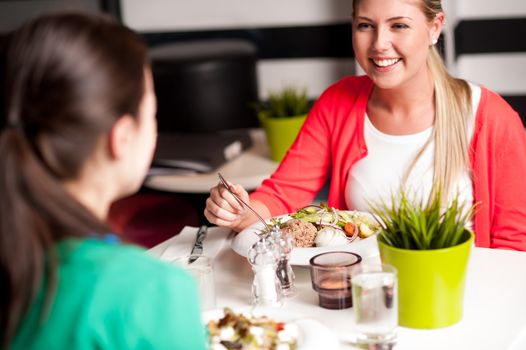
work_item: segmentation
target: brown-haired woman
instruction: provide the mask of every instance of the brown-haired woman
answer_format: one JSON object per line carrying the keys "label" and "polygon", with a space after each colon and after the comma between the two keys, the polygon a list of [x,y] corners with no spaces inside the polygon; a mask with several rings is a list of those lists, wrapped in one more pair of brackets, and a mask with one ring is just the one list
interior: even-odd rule
{"label": "brown-haired woman", "polygon": [[[435,47],[445,19],[440,0],[354,0],[353,5],[353,46],[356,58],[367,76],[344,78],[326,90],[312,109],[297,139],[278,169],[250,198],[251,204],[267,217],[292,212],[311,202],[330,175],[329,206],[343,209],[368,210],[368,203],[386,200],[402,186],[423,199],[440,192],[444,203],[456,195],[465,206],[479,203],[473,222],[476,246],[526,250],[526,183],[523,179],[526,168],[526,137],[518,114],[498,95],[487,89],[449,75]],[[211,223],[239,230],[257,220],[250,213],[245,211],[228,192],[219,186],[212,188],[204,213]],[[234,190],[245,200],[249,200],[248,194],[239,186],[233,185]]]}
{"label": "brown-haired woman", "polygon": [[146,48],[132,31],[109,19],[79,14],[55,14],[33,20],[14,33],[8,48],[6,90],[7,125],[0,133],[0,263],[2,348],[22,349],[205,349],[205,335],[201,323],[195,283],[187,273],[146,256],[140,249],[119,244],[104,223],[111,201],[138,190],[149,167],[156,140],[156,102]]}

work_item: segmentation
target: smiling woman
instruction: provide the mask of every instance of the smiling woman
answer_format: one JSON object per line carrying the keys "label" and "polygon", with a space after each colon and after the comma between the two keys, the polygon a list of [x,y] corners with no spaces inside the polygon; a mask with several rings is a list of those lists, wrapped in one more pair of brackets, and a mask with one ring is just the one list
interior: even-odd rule
{"label": "smiling woman", "polygon": [[[373,125],[379,130],[391,135],[404,135],[417,133],[435,125],[434,139],[435,147],[447,145],[448,149],[437,149],[433,157],[434,177],[442,181],[435,181],[433,191],[439,190],[435,186],[442,186],[446,194],[451,192],[451,187],[454,179],[463,173],[467,167],[468,161],[466,133],[468,119],[465,115],[471,115],[471,93],[467,82],[449,77],[435,47],[443,25],[444,17],[439,1],[429,1],[429,5],[415,1],[387,1],[382,8],[377,1],[354,1],[353,44],[358,62],[377,87],[371,94],[367,110],[368,116]],[[413,116],[403,109],[394,112],[392,105],[392,89],[401,88],[405,94],[419,100]],[[451,152],[455,157],[445,157],[447,151]],[[444,89],[445,84],[450,85],[451,89]],[[447,118],[447,126],[443,120]],[[445,106],[443,101],[449,101]]]}
{"label": "smiling woman", "polygon": [[[270,217],[292,212],[310,203],[330,175],[329,207],[368,211],[370,203],[385,201],[403,189],[423,202],[438,195],[445,206],[456,198],[467,207],[478,204],[473,223],[476,246],[526,250],[526,185],[520,178],[526,170],[526,137],[518,114],[497,94],[485,88],[451,76],[447,71],[435,45],[443,27],[445,16],[440,0],[354,0],[353,5],[353,45],[356,57],[367,76],[344,78],[327,89],[312,108],[298,137],[288,152],[277,171],[249,196],[240,186],[232,185],[237,195],[247,199],[263,215]],[[254,222],[254,217],[240,207],[230,195],[220,187],[214,187],[204,213],[212,223],[240,230]]]}

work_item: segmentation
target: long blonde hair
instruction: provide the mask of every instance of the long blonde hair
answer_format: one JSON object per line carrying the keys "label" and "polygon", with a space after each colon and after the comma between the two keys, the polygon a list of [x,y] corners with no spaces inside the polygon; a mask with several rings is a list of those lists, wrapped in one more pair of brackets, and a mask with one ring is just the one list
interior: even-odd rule
{"label": "long blonde hair", "polygon": [[[468,118],[472,112],[470,87],[466,81],[452,77],[448,72],[435,44],[429,48],[427,63],[434,81],[435,121],[432,135],[430,140],[419,152],[406,172],[405,181],[411,170],[430,142],[434,142],[435,146],[434,157],[434,178],[431,196],[440,194],[443,201],[447,201],[448,196],[454,189],[454,184],[469,167],[467,124]],[[441,0],[420,0],[421,8],[428,21],[434,20],[439,13],[443,12]],[[353,5],[353,13],[356,5],[360,0],[354,0]]]}

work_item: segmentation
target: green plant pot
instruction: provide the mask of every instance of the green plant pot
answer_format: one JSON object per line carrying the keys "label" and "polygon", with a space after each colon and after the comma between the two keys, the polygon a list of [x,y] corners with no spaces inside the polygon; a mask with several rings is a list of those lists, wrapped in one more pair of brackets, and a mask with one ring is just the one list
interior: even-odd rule
{"label": "green plant pot", "polygon": [[382,262],[392,265],[398,269],[399,307],[399,325],[410,328],[429,329],[445,327],[457,323],[462,317],[465,277],[469,256],[473,240],[473,234],[469,231],[465,231],[466,241],[454,247],[434,250],[411,250],[395,248],[384,243],[379,236],[378,243]]}
{"label": "green plant pot", "polygon": [[292,144],[295,140],[305,120],[306,115],[283,118],[269,118],[263,113],[259,113],[259,119],[261,124],[265,131],[272,159],[277,162],[281,161]]}

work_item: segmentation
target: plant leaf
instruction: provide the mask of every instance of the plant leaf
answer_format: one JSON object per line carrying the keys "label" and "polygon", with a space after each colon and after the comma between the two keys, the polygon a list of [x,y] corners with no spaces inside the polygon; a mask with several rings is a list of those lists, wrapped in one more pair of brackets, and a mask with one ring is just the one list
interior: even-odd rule
{"label": "plant leaf", "polygon": [[424,200],[417,201],[409,197],[405,191],[401,190],[397,196],[392,194],[389,203],[382,201],[377,204],[368,203],[381,228],[379,239],[386,244],[399,248],[416,250],[439,249],[457,245],[465,241],[465,233],[473,215],[475,206],[466,207],[460,203],[456,195],[446,208],[442,207],[440,186],[439,190]]}

